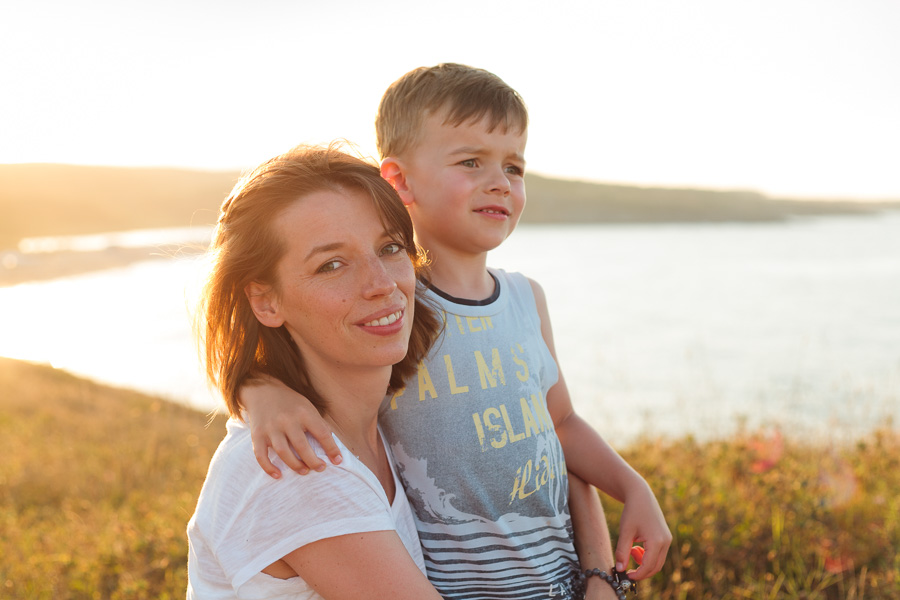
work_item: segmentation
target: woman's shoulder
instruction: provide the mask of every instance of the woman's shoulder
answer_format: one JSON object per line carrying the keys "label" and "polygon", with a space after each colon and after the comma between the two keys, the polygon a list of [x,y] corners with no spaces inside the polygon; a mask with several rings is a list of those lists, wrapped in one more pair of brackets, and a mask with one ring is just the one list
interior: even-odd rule
{"label": "woman's shoulder", "polygon": [[[231,417],[226,424],[226,435],[220,444],[211,462],[210,473],[214,471],[228,471],[235,477],[238,473],[249,471],[248,475],[256,475],[257,471],[264,474],[256,459],[253,449],[250,427],[246,422]],[[329,465],[331,464],[324,449],[315,438],[307,434],[308,443],[315,454]],[[270,447],[269,452],[270,460],[284,473],[291,471]],[[346,448],[337,437],[333,437],[344,456],[348,452]]]}
{"label": "woman's shoulder", "polygon": [[230,520],[233,513],[244,514],[248,511],[271,513],[271,511],[307,503],[317,504],[323,499],[354,498],[354,504],[377,506],[383,504],[377,489],[373,489],[378,483],[370,473],[336,437],[344,459],[340,465],[331,464],[324,451],[314,439],[309,438],[311,447],[328,465],[323,471],[300,475],[291,470],[270,450],[270,459],[283,472],[280,479],[273,479],[259,465],[253,452],[248,426],[237,423],[232,425],[213,459],[197,505],[197,514],[202,517]]}

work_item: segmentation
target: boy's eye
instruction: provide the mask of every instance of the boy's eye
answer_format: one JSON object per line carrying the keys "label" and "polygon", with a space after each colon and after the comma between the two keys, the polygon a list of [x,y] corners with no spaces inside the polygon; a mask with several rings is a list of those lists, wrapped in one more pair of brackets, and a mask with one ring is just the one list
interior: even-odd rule
{"label": "boy's eye", "polygon": [[332,272],[336,270],[341,267],[340,261],[335,259],[327,262],[321,266],[317,269],[317,273],[321,273]]}
{"label": "boy's eye", "polygon": [[514,165],[510,165],[506,167],[506,172],[513,175],[522,176],[525,170],[520,167]]}
{"label": "boy's eye", "polygon": [[460,163],[459,164],[463,166],[472,168],[476,167],[476,163],[477,164],[475,159],[465,159],[467,160],[460,161]]}

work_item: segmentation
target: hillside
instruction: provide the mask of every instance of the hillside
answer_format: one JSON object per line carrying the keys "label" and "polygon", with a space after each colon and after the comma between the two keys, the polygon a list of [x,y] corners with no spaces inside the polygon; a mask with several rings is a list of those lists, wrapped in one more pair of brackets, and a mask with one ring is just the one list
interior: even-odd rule
{"label": "hillside", "polygon": [[215,222],[219,206],[238,178],[238,172],[214,172],[156,168],[125,168],[44,164],[0,165],[0,250],[14,248],[22,237],[83,234],[134,229],[211,224]]}
{"label": "hillside", "polygon": [[[128,168],[42,164],[0,165],[0,250],[15,248],[22,237],[80,234],[132,229],[210,224],[214,222],[219,205],[237,180],[239,173],[180,170],[168,168]],[[900,207],[900,202],[892,204],[776,200],[752,191],[717,191],[697,189],[651,188],[561,180],[531,174],[527,176],[528,204],[523,223],[576,223],[770,221],[806,214],[852,214]]]}
{"label": "hillside", "polygon": [[746,190],[715,190],[680,188],[658,188],[605,184],[555,179],[530,174],[527,179],[528,206],[523,216],[523,222],[538,223],[631,223],[761,221],[776,221],[797,216],[871,213],[888,208],[900,208],[900,201],[893,203],[865,203],[848,200],[789,200],[772,198],[757,192]]}
{"label": "hillside", "polygon": [[[5,444],[0,469],[0,596],[11,599],[52,598],[61,600],[99,598],[138,600],[185,597],[187,552],[186,530],[211,456],[224,433],[224,418],[215,419],[154,397],[90,382],[48,367],[0,358],[0,434]],[[834,442],[773,438],[778,452],[772,452],[773,435],[742,433],[731,439],[699,443],[693,439],[649,440],[618,451],[646,478],[657,495],[675,539],[662,572],[642,584],[639,598],[717,600],[756,598],[837,598],[883,600],[900,598],[900,570],[896,550],[900,544],[900,468],[900,437],[895,430],[876,431],[852,446],[838,447]],[[622,505],[605,502],[611,535],[616,538]]]}

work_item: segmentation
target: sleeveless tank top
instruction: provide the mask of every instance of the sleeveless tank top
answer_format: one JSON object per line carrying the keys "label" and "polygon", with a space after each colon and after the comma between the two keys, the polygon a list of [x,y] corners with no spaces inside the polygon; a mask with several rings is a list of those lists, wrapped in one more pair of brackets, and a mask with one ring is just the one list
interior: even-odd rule
{"label": "sleeveless tank top", "polygon": [[578,560],[572,543],[572,527],[568,507],[568,481],[563,453],[546,405],[546,392],[558,381],[558,369],[541,335],[539,318],[531,286],[523,275],[490,269],[499,291],[487,304],[451,300],[429,290],[428,294],[444,311],[445,329],[433,349],[403,390],[386,399],[379,416],[415,516],[429,579],[445,599],[572,599],[581,597]]}

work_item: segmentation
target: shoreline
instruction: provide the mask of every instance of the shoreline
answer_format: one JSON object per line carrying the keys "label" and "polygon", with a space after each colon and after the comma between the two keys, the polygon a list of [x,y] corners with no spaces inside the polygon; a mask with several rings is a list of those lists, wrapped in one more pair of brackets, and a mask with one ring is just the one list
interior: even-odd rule
{"label": "shoreline", "polygon": [[[101,250],[83,251],[64,250],[53,252],[22,252],[16,249],[0,249],[0,288],[75,276],[100,271],[126,267],[138,262],[168,259],[203,254],[206,250],[206,244],[186,243],[170,243],[142,246],[111,246]],[[538,221],[522,221],[523,226],[566,226],[591,225],[626,226],[707,225],[713,227],[730,224],[759,224],[759,221],[738,219],[717,221],[689,220],[632,221],[628,220],[601,221],[584,223]],[[780,221],[785,223],[802,219],[852,216],[857,217],[900,212],[900,204],[890,204],[876,209],[849,213],[836,212],[828,214],[813,213],[792,215],[791,219]]]}
{"label": "shoreline", "polygon": [[187,245],[168,245],[170,246],[114,247],[99,251],[84,252],[72,251],[65,251],[41,254],[25,254],[13,251],[0,252],[0,288],[35,282],[45,281],[112,269],[126,267],[138,262],[170,259],[183,256],[200,254],[202,250],[194,249]]}
{"label": "shoreline", "polygon": [[[751,423],[739,415],[723,423],[717,434],[688,431],[676,433],[644,428],[634,436],[617,440],[613,445],[617,452],[634,452],[647,445],[707,445],[727,443],[733,440],[752,438],[776,439],[809,448],[850,448],[874,435],[886,433],[900,436],[900,424],[888,415],[877,425],[867,428],[827,430],[815,426],[774,420]],[[208,408],[192,403],[188,397],[179,397],[127,385],[110,382],[45,362],[4,356],[0,355],[0,368],[4,368],[4,362],[18,364],[23,368],[47,369],[53,372],[82,381],[85,385],[98,386],[118,391],[124,394],[136,394],[198,413],[210,418],[227,417],[225,406],[221,404]],[[608,439],[609,431],[601,435]]]}

